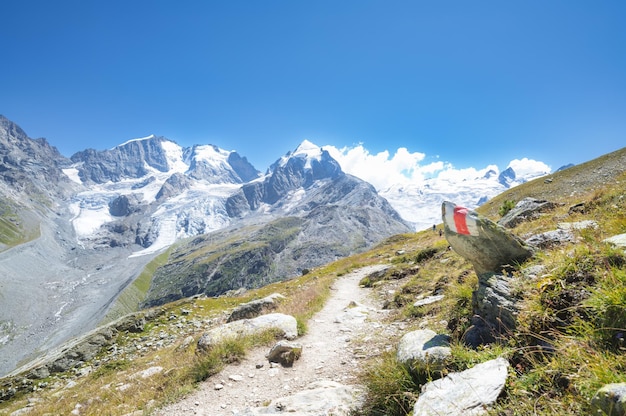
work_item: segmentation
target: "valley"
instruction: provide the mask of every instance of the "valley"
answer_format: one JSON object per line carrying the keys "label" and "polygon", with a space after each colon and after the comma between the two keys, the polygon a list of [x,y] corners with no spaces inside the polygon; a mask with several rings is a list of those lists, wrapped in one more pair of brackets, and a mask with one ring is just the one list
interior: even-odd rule
{"label": "valley", "polygon": [[69,339],[82,334],[97,326],[119,294],[138,274],[152,257],[148,256],[131,257],[128,249],[120,248],[103,251],[87,250],[79,246],[67,216],[55,218],[42,218],[40,238],[0,253],[0,296],[1,300],[0,319],[5,325],[0,334],[0,376],[14,371],[18,366],[43,355]]}

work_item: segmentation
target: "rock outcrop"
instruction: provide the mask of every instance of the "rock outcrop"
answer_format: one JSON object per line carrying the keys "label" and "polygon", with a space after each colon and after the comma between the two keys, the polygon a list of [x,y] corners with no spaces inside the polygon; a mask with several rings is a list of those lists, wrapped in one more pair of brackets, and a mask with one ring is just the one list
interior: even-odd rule
{"label": "rock outcrop", "polygon": [[155,197],[157,201],[166,200],[181,194],[187,189],[190,189],[192,181],[188,177],[181,173],[177,172],[170,176],[165,182]]}
{"label": "rock outcrop", "polygon": [[545,249],[560,245],[567,243],[573,243],[576,239],[572,231],[564,229],[559,229],[555,230],[549,231],[542,233],[533,235],[525,240],[527,244],[541,249]]}
{"label": "rock outcrop", "polygon": [[472,346],[491,341],[500,334],[514,328],[518,309],[517,300],[513,294],[513,280],[505,271],[522,262],[532,256],[533,250],[522,241],[504,228],[473,211],[446,201],[442,205],[442,214],[445,236],[453,250],[471,262],[479,278],[479,285],[473,296],[473,306],[475,315],[472,321],[473,327],[467,332],[465,341]]}
{"label": "rock outcrop", "polygon": [[443,367],[445,360],[452,354],[449,345],[449,336],[438,334],[431,330],[425,329],[410,332],[404,335],[399,342],[397,350],[397,361],[410,368],[426,366],[430,369],[436,370]]}
{"label": "rock outcrop", "polygon": [[592,399],[592,405],[599,413],[610,416],[626,416],[626,383],[612,383],[604,386],[596,393]]}
{"label": "rock outcrop", "polygon": [[133,213],[141,210],[141,200],[139,196],[134,194],[129,195],[121,195],[114,199],[109,203],[109,211],[112,216],[119,217],[125,217]]}
{"label": "rock outcrop", "polygon": [[478,275],[489,273],[499,273],[503,267],[510,266],[524,261],[533,255],[533,251],[522,240],[494,222],[480,215],[475,211],[458,206],[451,202],[447,201],[442,204],[442,217],[444,225],[445,236],[453,250],[471,262]]}
{"label": "rock outcrop", "polygon": [[472,416],[486,413],[489,405],[494,403],[504,388],[507,379],[509,363],[504,357],[479,364],[465,371],[457,373],[452,373],[443,378],[424,385],[414,408],[413,414],[423,416],[456,415]]}
{"label": "rock outcrop", "polygon": [[277,308],[277,300],[285,297],[277,292],[264,298],[255,300],[241,304],[233,310],[227,319],[227,322],[237,321],[243,319],[249,319],[257,317],[262,314]]}
{"label": "rock outcrop", "polygon": [[619,234],[603,240],[605,242],[613,245],[619,247],[626,248],[626,234]]}
{"label": "rock outcrop", "polygon": [[293,316],[277,313],[262,315],[253,319],[245,319],[231,322],[214,328],[203,334],[198,341],[197,346],[200,351],[208,351],[217,343],[227,339],[258,334],[268,330],[275,330],[280,332],[284,338],[291,340],[296,338],[298,334],[296,319]]}
{"label": "rock outcrop", "polygon": [[267,356],[269,362],[281,364],[284,367],[292,367],[295,361],[299,359],[302,353],[302,345],[298,343],[290,342],[282,340],[276,344],[272,347]]}
{"label": "rock outcrop", "polygon": [[513,228],[521,222],[528,221],[539,217],[540,213],[554,209],[556,204],[546,200],[539,200],[532,198],[525,198],[520,201],[505,215],[498,221],[498,224],[507,228]]}
{"label": "rock outcrop", "polygon": [[557,229],[533,235],[525,239],[525,242],[529,245],[541,249],[546,249],[565,244],[577,242],[577,238],[574,232],[589,228],[593,228],[597,227],[597,222],[590,220],[584,220],[586,221],[572,222],[574,223],[566,222],[559,223]]}

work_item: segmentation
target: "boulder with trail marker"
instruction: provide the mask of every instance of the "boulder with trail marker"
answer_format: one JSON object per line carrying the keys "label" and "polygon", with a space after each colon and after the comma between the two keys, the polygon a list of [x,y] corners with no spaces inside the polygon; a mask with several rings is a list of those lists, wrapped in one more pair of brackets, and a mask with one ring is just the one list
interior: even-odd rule
{"label": "boulder with trail marker", "polygon": [[532,249],[520,239],[501,226],[470,209],[445,201],[442,205],[442,214],[445,236],[453,250],[472,263],[479,279],[479,285],[473,296],[473,311],[472,328],[466,333],[465,341],[471,345],[477,345],[493,341],[499,335],[514,328],[518,311],[517,300],[512,293],[513,278],[506,271],[534,255]]}
{"label": "boulder with trail marker", "polygon": [[533,252],[521,239],[511,233],[503,227],[482,216],[475,211],[457,205],[446,200],[442,205],[442,214],[445,236],[453,250],[471,262],[479,276],[486,273],[500,273],[503,267],[518,264],[532,256]]}

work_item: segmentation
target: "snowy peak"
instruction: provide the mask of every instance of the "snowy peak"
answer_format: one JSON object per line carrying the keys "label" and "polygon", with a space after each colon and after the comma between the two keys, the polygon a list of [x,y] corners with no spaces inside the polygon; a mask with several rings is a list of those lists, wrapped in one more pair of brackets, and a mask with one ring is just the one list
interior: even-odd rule
{"label": "snowy peak", "polygon": [[178,146],[162,137],[150,136],[146,138],[130,140],[112,149],[101,151],[90,149],[78,152],[71,156],[71,160],[76,164],[79,176],[83,182],[104,183],[111,181],[118,182],[127,178],[139,178],[147,175],[152,172],[168,172],[171,166],[175,169],[183,169],[182,155]]}
{"label": "snowy peak", "polygon": [[318,146],[307,140],[304,140],[295,150],[292,154],[292,157],[301,157],[307,159],[308,161],[315,160],[320,160],[322,155],[322,149]]}
{"label": "snowy peak", "polygon": [[498,182],[502,185],[507,188],[511,186],[514,182],[516,179],[516,174],[512,167],[508,167],[508,168],[501,172],[498,176]]}
{"label": "snowy peak", "polygon": [[338,162],[330,156],[328,152],[306,140],[297,147],[295,151],[288,153],[271,166],[271,174],[269,180],[272,189],[276,189],[280,195],[285,191],[301,187],[306,188],[312,185],[316,181],[326,179],[334,179],[344,174]]}
{"label": "snowy peak", "polygon": [[270,168],[270,172],[274,170],[278,167],[283,167],[290,163],[290,160],[296,159],[304,162],[304,167],[310,170],[312,161],[320,161],[322,157],[322,149],[318,146],[307,140],[303,140],[296,149],[287,153],[273,164]]}
{"label": "snowy peak", "polygon": [[75,195],[69,207],[74,216],[72,223],[81,242],[96,247],[102,246],[114,241],[116,245],[128,246],[135,244],[144,247],[137,254],[150,254],[173,243],[178,239],[211,231],[227,225],[230,221],[224,207],[224,201],[244,183],[261,175],[247,160],[233,151],[227,151],[213,145],[196,145],[190,148],[184,148],[169,139],[153,136],[130,140],[109,150],[99,151],[89,149],[72,156],[73,167],[64,169],[64,173],[75,182],[82,184],[85,190]]}
{"label": "snowy peak", "polygon": [[244,185],[240,193],[230,198],[227,203],[227,210],[232,217],[239,217],[244,215],[248,212],[257,210],[264,204],[271,206],[291,195],[305,191],[325,181],[335,180],[345,175],[337,161],[330,156],[329,152],[306,140],[293,151],[289,152],[272,164],[263,180],[251,182]]}
{"label": "snowy peak", "polygon": [[133,142],[139,142],[147,140],[154,139],[156,135],[152,134],[151,135],[144,137],[131,139],[119,145],[115,146],[112,150],[116,148],[123,147]]}
{"label": "snowy peak", "polygon": [[496,169],[490,169],[484,174],[483,179],[489,179],[497,175],[498,175],[498,173]]}
{"label": "snowy peak", "polygon": [[339,163],[334,159],[330,155],[327,151],[305,139],[295,150],[287,153],[270,167],[269,172],[274,176],[287,173],[291,176],[296,176],[304,179],[300,185],[307,187],[312,181],[327,178],[334,178],[343,174]]}
{"label": "snowy peak", "polygon": [[167,138],[152,136],[130,140],[109,150],[99,151],[89,149],[75,154],[70,158],[75,164],[80,180],[84,182],[91,182],[100,184],[110,182],[119,182],[126,179],[136,179],[152,175],[165,174],[169,176],[175,173],[185,174],[197,180],[204,180],[210,183],[242,183],[260,174],[245,158],[240,157],[233,152],[224,150],[212,145],[197,145],[190,148],[184,148]]}
{"label": "snowy peak", "polygon": [[232,168],[229,163],[229,157],[231,152],[221,149],[213,145],[195,145],[190,151],[190,161],[188,167],[188,174],[192,179],[203,180],[209,183],[242,183],[243,181]]}

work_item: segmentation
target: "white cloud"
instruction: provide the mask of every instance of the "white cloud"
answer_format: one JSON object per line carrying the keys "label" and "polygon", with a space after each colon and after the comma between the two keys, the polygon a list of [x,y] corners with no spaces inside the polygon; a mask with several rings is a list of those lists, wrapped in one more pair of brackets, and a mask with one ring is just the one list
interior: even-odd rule
{"label": "white cloud", "polygon": [[498,174],[500,169],[495,165],[489,165],[482,169],[478,169],[471,167],[470,168],[458,169],[454,168],[451,164],[447,164],[445,169],[439,172],[437,178],[441,180],[447,180],[454,183],[462,182],[468,180],[473,180],[477,178],[481,178],[485,176],[490,169]]}
{"label": "white cloud", "polygon": [[[377,190],[381,191],[393,186],[401,186],[412,185],[413,187],[425,184],[426,180],[436,178],[440,181],[444,181],[450,184],[458,184],[465,181],[470,181],[484,177],[490,169],[499,175],[500,169],[495,165],[489,165],[483,168],[471,168],[457,169],[449,162],[439,161],[432,162],[422,165],[426,157],[425,153],[415,152],[410,152],[404,147],[397,149],[393,155],[387,150],[372,155],[363,145],[359,144],[353,147],[344,147],[340,149],[333,146],[322,146],[341,166],[343,171],[358,177],[372,184]],[[525,158],[512,160],[508,166],[513,168],[518,178],[529,178],[549,173],[552,169],[542,162]]]}
{"label": "white cloud", "polygon": [[386,150],[373,155],[361,144],[354,147],[346,147],[339,149],[333,146],[323,146],[333,158],[339,162],[343,170],[368,182],[375,186],[378,190],[385,189],[394,184],[419,183],[423,182],[424,178],[443,168],[441,161],[422,166],[419,163],[424,160],[425,154],[417,152],[410,153],[406,148],[398,148],[393,156]]}
{"label": "white cloud", "polygon": [[533,160],[526,158],[520,159],[515,159],[510,162],[508,166],[512,168],[516,173],[517,177],[526,177],[537,176],[542,174],[546,174],[551,172],[551,168],[543,162]]}

